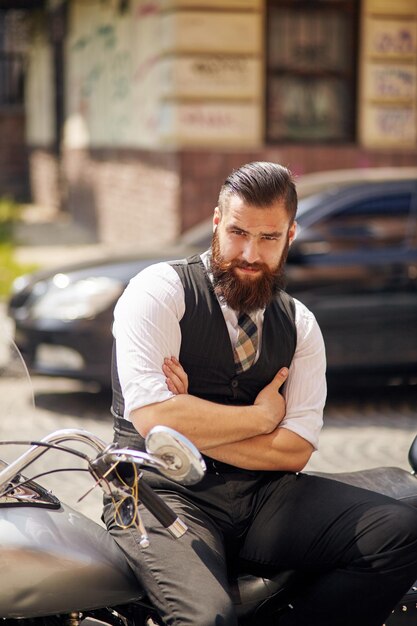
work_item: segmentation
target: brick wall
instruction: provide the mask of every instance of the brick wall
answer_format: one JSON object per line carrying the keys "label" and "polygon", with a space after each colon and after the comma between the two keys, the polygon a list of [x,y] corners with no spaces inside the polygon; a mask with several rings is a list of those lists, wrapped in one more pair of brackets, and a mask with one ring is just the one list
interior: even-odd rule
{"label": "brick wall", "polygon": [[60,174],[60,165],[57,156],[53,151],[43,147],[31,147],[29,151],[30,185],[30,198],[32,203],[42,206],[54,209],[62,208],[63,203],[64,191],[61,187]]}
{"label": "brick wall", "polygon": [[179,182],[178,161],[176,154],[143,151],[117,150],[95,150],[90,152],[78,150],[66,150],[63,161],[63,174],[66,190],[66,206],[76,221],[90,229],[100,241],[107,243],[120,243],[143,250],[152,250],[175,239],[180,230]]}
{"label": "brick wall", "polygon": [[296,175],[330,170],[390,166],[417,166],[417,154],[415,150],[403,151],[369,150],[352,145],[317,145],[286,145],[268,146],[256,151],[231,151],[225,152],[204,150],[184,151],[180,152],[181,164],[181,231],[185,230],[212,214],[213,209],[216,205],[220,186],[232,170],[247,162],[258,160],[278,162],[286,166]]}
{"label": "brick wall", "polygon": [[231,171],[244,163],[255,160],[277,161],[289,167],[295,175],[335,169],[417,165],[417,157],[415,151],[372,151],[352,146],[307,146],[282,145],[266,147],[258,151],[225,151],[205,150],[157,151],[110,149],[80,150],[65,150],[59,171],[54,154],[39,149],[31,151],[31,176],[34,201],[47,205],[53,205],[59,201],[58,185],[60,185],[61,207],[65,207],[78,223],[88,228],[97,239],[105,243],[120,243],[121,247],[163,252],[163,246],[173,241],[180,233],[210,216],[216,204],[220,186]]}
{"label": "brick wall", "polygon": [[244,163],[259,159],[259,153],[252,151],[226,152],[210,151],[198,151],[184,151],[180,153],[181,171],[181,231],[186,230],[212,214],[213,209],[216,205],[221,185],[230,172]]}

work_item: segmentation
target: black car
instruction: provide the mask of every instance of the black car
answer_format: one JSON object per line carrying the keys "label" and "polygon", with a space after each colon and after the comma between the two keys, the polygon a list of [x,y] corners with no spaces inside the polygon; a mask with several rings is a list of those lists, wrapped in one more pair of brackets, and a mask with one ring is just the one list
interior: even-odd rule
{"label": "black car", "polygon": [[[297,237],[290,251],[287,273],[289,293],[303,302],[314,312],[321,327],[326,344],[329,376],[343,382],[366,381],[378,375],[392,381],[405,379],[417,382],[417,178],[366,182],[360,181],[326,186],[323,190],[300,199],[297,220],[299,225]],[[18,280],[9,304],[9,314],[15,320],[16,340],[32,372],[96,381],[105,386],[109,386],[112,339],[111,329],[113,308],[129,279],[146,266],[162,259],[158,258],[114,258],[26,276]],[[190,246],[188,237],[173,258],[187,255],[190,251],[203,250],[210,244],[212,223],[208,220]]]}

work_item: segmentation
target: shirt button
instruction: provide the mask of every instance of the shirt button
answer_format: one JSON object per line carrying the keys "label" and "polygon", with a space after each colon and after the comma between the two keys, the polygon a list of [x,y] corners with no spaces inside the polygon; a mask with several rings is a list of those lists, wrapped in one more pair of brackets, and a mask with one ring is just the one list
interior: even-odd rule
{"label": "shirt button", "polygon": [[233,388],[237,388],[239,385],[239,383],[237,379],[233,379],[231,382],[232,389]]}

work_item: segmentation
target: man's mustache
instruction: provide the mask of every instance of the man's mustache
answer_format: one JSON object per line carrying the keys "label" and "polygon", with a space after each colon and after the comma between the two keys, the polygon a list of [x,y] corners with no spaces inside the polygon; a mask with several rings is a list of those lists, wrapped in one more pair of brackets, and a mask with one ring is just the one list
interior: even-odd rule
{"label": "man's mustache", "polygon": [[265,264],[261,263],[249,263],[243,260],[234,260],[222,263],[222,267],[226,270],[237,268],[244,269],[249,269],[257,271],[264,271],[269,269]]}

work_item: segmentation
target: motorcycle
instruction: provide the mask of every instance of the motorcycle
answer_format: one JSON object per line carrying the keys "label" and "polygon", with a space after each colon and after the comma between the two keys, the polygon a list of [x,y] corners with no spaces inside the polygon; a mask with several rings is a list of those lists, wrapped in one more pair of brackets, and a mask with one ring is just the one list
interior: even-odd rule
{"label": "motorcycle", "polygon": [[[146,437],[146,453],[109,444],[90,432],[80,429],[60,429],[36,441],[28,442],[29,447],[11,463],[0,462],[0,617],[4,625],[41,626],[93,624],[116,626],[151,626],[161,623],[154,608],[132,573],[116,543],[105,528],[67,505],[32,478],[27,478],[22,474],[37,459],[51,449],[77,456],[92,475],[92,488],[99,487],[108,495],[117,499],[115,521],[122,527],[137,526],[141,535],[141,547],[146,550],[149,540],[139,512],[139,503],[148,508],[157,522],[167,528],[175,541],[179,541],[188,528],[142,478],[141,468],[150,468],[182,484],[194,484],[204,476],[205,468],[204,461],[195,446],[179,433],[169,428],[157,426]],[[299,585],[304,584],[295,571],[279,572],[271,579],[239,574],[229,582],[240,624],[279,625],[279,613],[289,605]],[[394,467],[382,467],[348,473],[314,473],[386,494],[417,506],[417,436],[409,450],[410,472]],[[386,626],[417,626],[417,583],[403,598],[386,622]],[[0,349],[0,372],[7,376],[20,370],[20,376],[25,377],[24,363],[14,346]],[[127,482],[124,477],[127,464],[135,479]],[[89,454],[79,450],[80,441],[88,447]]]}

